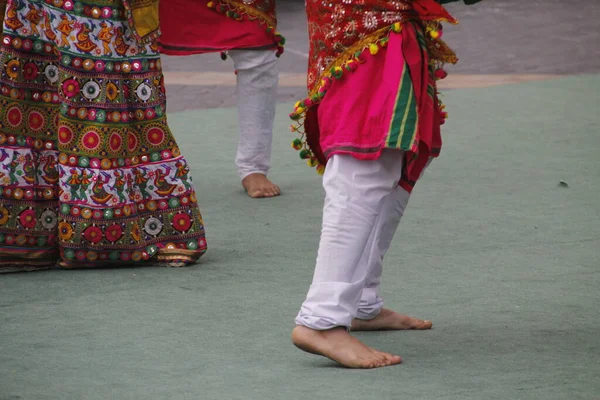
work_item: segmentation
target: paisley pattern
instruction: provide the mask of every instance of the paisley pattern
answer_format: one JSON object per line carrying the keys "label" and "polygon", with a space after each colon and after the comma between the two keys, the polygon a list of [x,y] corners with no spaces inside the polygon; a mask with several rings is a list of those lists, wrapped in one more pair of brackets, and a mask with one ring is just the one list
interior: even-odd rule
{"label": "paisley pattern", "polygon": [[317,80],[336,59],[346,53],[350,47],[376,33],[378,29],[402,21],[413,14],[410,0],[384,0],[350,1],[333,2],[320,0],[307,0],[307,13],[310,42],[308,85],[310,91]]}
{"label": "paisley pattern", "polygon": [[0,57],[0,268],[19,266],[53,266],[58,259],[63,267],[83,267],[127,264],[144,260],[182,264],[195,262],[206,250],[204,227],[190,175],[190,169],[168,127],[165,114],[165,91],[160,59],[154,43],[144,44],[136,41],[127,21],[127,13],[120,0],[77,1],[73,0],[8,0],[4,18]]}
{"label": "paisley pattern", "polygon": [[[434,0],[347,0],[336,2],[321,0],[306,0],[306,7],[310,42],[308,81],[309,92],[313,92],[321,77],[342,59],[346,61],[353,56],[356,51],[361,51],[373,43],[389,35],[390,29],[395,23],[402,23],[412,19],[427,24],[431,22],[437,27],[442,20],[453,23],[457,22],[444,9],[436,4]],[[448,49],[444,47],[441,57],[447,62],[457,62],[455,58]]]}

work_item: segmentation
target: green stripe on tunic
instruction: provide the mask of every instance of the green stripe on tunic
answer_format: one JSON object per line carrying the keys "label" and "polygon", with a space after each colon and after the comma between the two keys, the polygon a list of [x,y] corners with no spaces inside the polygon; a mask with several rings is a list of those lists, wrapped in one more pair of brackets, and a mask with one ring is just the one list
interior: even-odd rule
{"label": "green stripe on tunic", "polygon": [[416,99],[414,94],[414,90],[408,66],[405,62],[403,69],[393,114],[387,139],[386,144],[388,148],[399,148],[405,150],[409,150],[413,142],[418,120]]}

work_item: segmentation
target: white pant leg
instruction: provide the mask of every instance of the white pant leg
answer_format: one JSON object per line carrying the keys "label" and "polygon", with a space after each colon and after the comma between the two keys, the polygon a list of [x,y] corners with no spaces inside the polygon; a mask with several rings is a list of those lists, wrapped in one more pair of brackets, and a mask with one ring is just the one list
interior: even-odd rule
{"label": "white pant leg", "polygon": [[[380,294],[380,286],[383,267],[383,259],[389,248],[408,203],[411,194],[399,186],[395,191],[388,196],[385,200],[381,215],[375,228],[376,234],[372,236],[369,245],[363,255],[363,259],[368,265],[368,274],[359,305],[357,313],[357,317],[361,319],[372,319],[376,317],[383,307],[384,302]],[[431,162],[431,157],[421,175],[422,176],[425,170]],[[372,239],[379,236],[379,240],[375,243]]]}
{"label": "white pant leg", "polygon": [[410,197],[410,193],[399,186],[393,192],[388,195],[384,201],[380,216],[374,229],[374,234],[370,237],[370,242],[364,252],[361,262],[367,264],[367,276],[356,316],[361,319],[372,319],[376,317],[383,307],[384,302],[380,294],[380,286],[383,267],[383,258],[390,246]]}
{"label": "white pant leg", "polygon": [[333,155],[328,163],[323,180],[323,185],[326,191],[321,238],[313,281],[306,298],[296,319],[296,324],[320,330],[330,329],[337,326],[349,327],[356,314],[368,271],[366,263],[360,264],[360,260],[378,219],[385,198],[397,188],[402,170],[402,152],[395,150],[385,150],[379,159],[370,161],[358,160],[348,155]]}
{"label": "white pant leg", "polygon": [[277,58],[274,50],[232,50],[228,52],[234,63],[237,74],[237,87],[238,117],[240,134],[236,160],[237,171],[241,179],[253,173],[267,174],[270,168],[272,141],[276,104],[276,98],[278,82]]}

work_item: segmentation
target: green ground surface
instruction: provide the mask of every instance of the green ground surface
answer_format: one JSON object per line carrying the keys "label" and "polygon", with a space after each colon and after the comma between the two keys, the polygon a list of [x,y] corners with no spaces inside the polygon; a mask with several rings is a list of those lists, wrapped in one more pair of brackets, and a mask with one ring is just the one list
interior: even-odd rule
{"label": "green ground surface", "polygon": [[[371,371],[344,370],[325,359],[303,354],[289,343],[294,318],[310,282],[317,245],[323,196],[319,177],[303,163],[289,146],[292,136],[287,130],[289,105],[279,106],[272,177],[282,186],[284,196],[269,200],[249,200],[240,189],[233,164],[236,140],[235,109],[197,111],[170,115],[170,123],[192,167],[206,223],[210,250],[197,266],[185,269],[133,268],[115,270],[53,271],[0,276],[0,400],[70,399],[245,399],[600,399],[600,171],[599,74],[494,88],[450,91],[444,95],[450,112],[443,153],[417,187],[386,262],[384,293],[388,307],[434,320],[432,332],[368,333],[357,335],[372,346],[404,356],[404,365]],[[558,186],[563,179],[569,187]]]}

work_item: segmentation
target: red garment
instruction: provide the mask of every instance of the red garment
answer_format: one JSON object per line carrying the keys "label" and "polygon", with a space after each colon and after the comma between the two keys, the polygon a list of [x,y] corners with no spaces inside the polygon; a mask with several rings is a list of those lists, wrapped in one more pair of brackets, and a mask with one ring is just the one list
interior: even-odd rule
{"label": "red garment", "polygon": [[299,123],[291,128],[304,136],[293,141],[293,147],[301,151],[300,156],[322,173],[331,154],[349,154],[358,159],[377,159],[384,148],[405,150],[406,154],[401,184],[406,190],[411,191],[428,160],[439,155],[441,144],[440,126],[446,115],[438,99],[435,78],[443,76],[442,70],[434,71],[444,62],[456,62],[456,56],[441,40],[441,21],[456,22],[445,9],[433,0],[354,0],[326,3],[316,0],[307,0],[307,12],[309,23],[310,47],[308,85],[309,97],[298,103],[291,117]]}
{"label": "red garment", "polygon": [[160,23],[162,35],[159,40],[162,53],[170,55],[185,55],[212,52],[220,52],[235,49],[258,49],[271,48],[276,49],[281,39],[275,32],[276,22],[274,0],[259,0],[239,2],[223,0],[218,1],[176,0],[169,0],[159,2]]}
{"label": "red garment", "polygon": [[304,126],[307,134],[308,144],[322,166],[334,154],[349,154],[358,159],[367,160],[377,159],[385,148],[404,150],[407,155],[401,184],[409,193],[418,179],[429,158],[438,156],[441,148],[440,122],[437,99],[428,94],[429,81],[428,58],[424,55],[417,39],[418,25],[407,23],[400,34],[392,33],[387,45],[375,57],[365,57],[365,62],[351,74],[335,82],[320,103],[312,107],[307,113]]}

